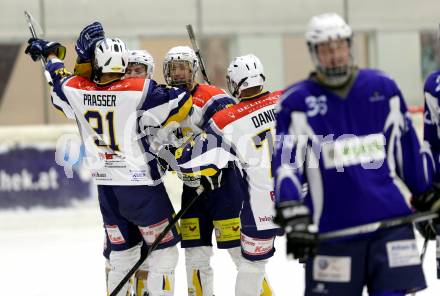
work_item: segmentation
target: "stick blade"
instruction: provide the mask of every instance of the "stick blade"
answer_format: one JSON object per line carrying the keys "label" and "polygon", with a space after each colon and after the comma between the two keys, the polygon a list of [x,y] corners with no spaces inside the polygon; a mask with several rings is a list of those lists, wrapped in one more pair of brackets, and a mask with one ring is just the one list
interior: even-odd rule
{"label": "stick blade", "polygon": [[30,13],[26,10],[24,10],[25,17],[27,18],[28,24],[32,24],[32,25],[34,28],[36,34],[39,34],[39,36],[45,36],[45,32],[38,22],[36,20],[32,15],[31,13]]}

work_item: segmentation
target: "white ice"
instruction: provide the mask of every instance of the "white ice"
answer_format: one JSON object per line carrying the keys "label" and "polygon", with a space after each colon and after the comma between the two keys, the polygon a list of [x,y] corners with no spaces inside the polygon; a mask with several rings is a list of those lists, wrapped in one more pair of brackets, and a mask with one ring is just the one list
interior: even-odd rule
{"label": "white ice", "polygon": [[[77,205],[73,208],[49,210],[43,209],[4,211],[0,211],[0,295],[31,296],[52,296],[105,295],[104,260],[101,254],[104,236],[101,217],[97,203],[94,199],[93,201]],[[277,252],[268,265],[267,273],[276,296],[288,296],[303,295],[304,285],[304,272],[302,266],[295,261],[287,259],[285,255],[285,238],[279,238],[276,242]],[[235,269],[226,251],[216,250],[213,259],[213,266],[215,273],[215,296],[230,296],[234,294]],[[435,243],[429,243],[424,269],[429,288],[417,294],[419,296],[440,296],[440,280],[436,280],[435,259]],[[183,252],[181,252],[176,273],[176,296],[186,296],[186,285]],[[418,237],[420,244],[422,239]]]}

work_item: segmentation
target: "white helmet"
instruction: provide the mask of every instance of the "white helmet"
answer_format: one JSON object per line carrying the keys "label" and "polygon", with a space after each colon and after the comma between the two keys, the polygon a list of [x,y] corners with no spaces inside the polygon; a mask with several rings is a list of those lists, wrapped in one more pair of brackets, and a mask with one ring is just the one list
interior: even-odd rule
{"label": "white helmet", "polygon": [[346,39],[351,47],[352,30],[342,17],[334,13],[326,13],[324,14],[318,15],[311,18],[305,36],[313,61],[317,70],[329,85],[337,86],[346,82],[351,75],[352,63],[351,53],[350,56],[350,60],[347,65],[342,67],[326,68],[320,64],[317,54],[316,48],[319,44],[341,39]]}
{"label": "white helmet", "polygon": [[124,74],[128,63],[128,51],[124,42],[118,38],[105,38],[97,43],[95,49],[95,58],[94,67],[97,69],[98,73],[119,73]]}
{"label": "white helmet", "polygon": [[[197,73],[199,66],[199,62],[194,50],[187,46],[178,46],[170,49],[165,56],[163,66],[163,74],[167,84],[175,86],[192,84],[194,82],[196,73]],[[173,80],[171,76],[171,66],[173,61],[182,61],[187,63],[192,74],[189,80]]]}
{"label": "white helmet", "polygon": [[340,16],[334,13],[326,13],[320,15],[314,16],[310,21],[306,32],[305,37],[308,43],[314,45],[325,42],[338,39],[350,39],[352,36],[352,31],[350,27]]}
{"label": "white helmet", "polygon": [[248,54],[248,55],[236,57],[230,64],[227,70],[227,77],[226,75],[228,89],[232,96],[239,97],[242,91],[242,90],[257,86],[261,86],[262,90],[265,81],[264,70],[263,66],[259,58],[252,54]]}
{"label": "white helmet", "polygon": [[148,51],[144,50],[130,50],[129,52],[128,63],[131,64],[140,64],[145,66],[146,67],[147,77],[150,78],[152,77],[154,69],[154,60],[152,56]]}

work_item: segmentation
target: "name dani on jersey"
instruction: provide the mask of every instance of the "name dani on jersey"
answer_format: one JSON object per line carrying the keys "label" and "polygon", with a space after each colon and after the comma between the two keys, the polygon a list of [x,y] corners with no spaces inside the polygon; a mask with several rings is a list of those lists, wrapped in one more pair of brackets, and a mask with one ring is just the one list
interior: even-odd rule
{"label": "name dani on jersey", "polygon": [[252,123],[254,124],[255,128],[257,128],[267,123],[271,123],[269,122],[275,121],[275,109],[270,109],[259,113],[251,117]]}

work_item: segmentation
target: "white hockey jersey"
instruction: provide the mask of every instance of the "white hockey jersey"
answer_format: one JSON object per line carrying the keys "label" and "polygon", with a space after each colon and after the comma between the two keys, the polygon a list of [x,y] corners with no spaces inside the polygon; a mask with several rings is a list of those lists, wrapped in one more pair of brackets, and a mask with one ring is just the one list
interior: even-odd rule
{"label": "white hockey jersey", "polygon": [[149,151],[149,146],[143,132],[152,128],[159,128],[186,117],[191,109],[191,96],[180,89],[160,87],[153,81],[148,79],[132,78],[118,81],[103,87],[78,76],[72,76],[59,82],[55,75],[51,75],[55,78],[52,94],[52,102],[59,109],[65,113],[67,117],[76,119],[85,148],[86,154],[86,163],[96,183],[100,185],[154,185],[160,182],[160,176],[157,171],[156,160]]}
{"label": "white hockey jersey", "polygon": [[[258,231],[279,228],[272,222],[274,215],[274,188],[271,170],[271,159],[274,142],[275,113],[274,109],[280,95],[281,91],[271,93],[265,92],[256,97],[246,99],[231,107],[216,113],[211,119],[205,135],[203,134],[195,138],[191,148],[187,147],[182,150],[182,154],[178,160],[183,173],[209,175],[213,175],[219,170],[225,167],[231,162],[235,162],[241,169],[246,181],[248,196]],[[232,195],[237,194],[231,191]]]}

